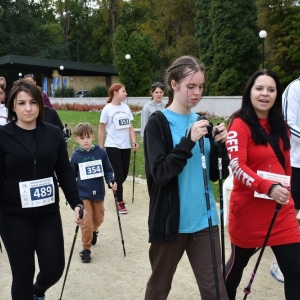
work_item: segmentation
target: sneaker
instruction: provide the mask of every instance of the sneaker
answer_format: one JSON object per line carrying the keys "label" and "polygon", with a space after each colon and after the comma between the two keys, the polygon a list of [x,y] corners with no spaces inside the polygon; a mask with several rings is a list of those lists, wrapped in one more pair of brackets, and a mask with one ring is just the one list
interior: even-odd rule
{"label": "sneaker", "polygon": [[127,214],[127,210],[123,201],[118,202],[118,205],[117,205],[119,213],[122,214]]}
{"label": "sneaker", "polygon": [[93,233],[93,237],[91,243],[93,245],[95,245],[97,242],[97,238],[99,231],[94,231]]}
{"label": "sneaker", "polygon": [[34,296],[33,300],[45,300],[45,294],[44,296],[38,297],[34,295]]}
{"label": "sneaker", "polygon": [[274,278],[280,282],[284,283],[284,277],[277,263],[273,259],[271,263],[270,273]]}
{"label": "sneaker", "polygon": [[81,260],[83,263],[89,263],[91,260],[91,255],[90,257],[91,251],[89,250],[84,250],[80,252]]}

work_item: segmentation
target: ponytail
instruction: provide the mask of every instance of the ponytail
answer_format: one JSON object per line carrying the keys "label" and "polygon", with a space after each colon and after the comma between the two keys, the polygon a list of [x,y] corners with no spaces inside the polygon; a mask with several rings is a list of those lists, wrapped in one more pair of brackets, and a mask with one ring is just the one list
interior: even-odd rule
{"label": "ponytail", "polygon": [[112,85],[109,89],[109,98],[107,99],[107,103],[111,103],[114,96],[114,92],[120,91],[119,90],[123,87],[125,86],[120,83],[116,83]]}

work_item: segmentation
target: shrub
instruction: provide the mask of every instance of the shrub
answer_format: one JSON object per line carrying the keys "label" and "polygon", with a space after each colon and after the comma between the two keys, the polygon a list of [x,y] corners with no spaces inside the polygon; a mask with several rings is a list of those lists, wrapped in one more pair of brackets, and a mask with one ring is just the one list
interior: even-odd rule
{"label": "shrub", "polygon": [[62,89],[56,89],[54,92],[54,97],[58,97],[62,98],[60,97],[70,98],[74,97],[74,95],[75,91],[73,87],[64,87],[62,91]]}
{"label": "shrub", "polygon": [[108,90],[106,86],[98,85],[96,85],[96,86],[92,88],[89,92],[89,97],[108,97]]}

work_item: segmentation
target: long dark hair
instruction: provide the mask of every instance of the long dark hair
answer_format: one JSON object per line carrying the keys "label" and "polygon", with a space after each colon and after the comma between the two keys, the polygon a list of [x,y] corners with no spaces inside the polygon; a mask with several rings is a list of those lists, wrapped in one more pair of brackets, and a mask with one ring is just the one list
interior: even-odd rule
{"label": "long dark hair", "polygon": [[266,69],[262,69],[255,72],[250,78],[244,90],[242,99],[242,103],[241,108],[234,113],[230,116],[229,128],[235,118],[239,117],[249,126],[253,140],[256,145],[267,145],[267,141],[264,136],[263,132],[261,130],[261,126],[259,122],[259,119],[252,104],[250,96],[252,88],[256,80],[260,76],[265,75],[269,76],[273,78],[276,84],[277,95],[274,104],[271,108],[268,115],[268,126],[270,130],[270,135],[274,142],[278,143],[280,138],[282,139],[285,151],[286,150],[290,149],[290,142],[287,133],[288,128],[283,116],[282,109],[282,91],[281,86],[279,80],[277,76],[272,70]]}
{"label": "long dark hair", "polygon": [[174,61],[172,65],[167,69],[166,73],[165,80],[167,84],[168,92],[168,102],[166,106],[166,107],[170,106],[173,101],[174,95],[174,91],[171,85],[171,81],[173,80],[178,83],[184,78],[199,71],[203,72],[205,76],[205,70],[204,65],[200,63],[197,59],[191,56],[182,56]]}
{"label": "long dark hair", "polygon": [[17,116],[15,112],[14,111],[14,104],[18,94],[22,91],[26,93],[32,97],[33,99],[37,101],[37,104],[39,108],[39,114],[36,121],[43,122],[44,116],[44,102],[43,97],[39,88],[33,83],[28,80],[24,79],[20,79],[22,80],[15,81],[10,92],[7,103],[8,115],[8,121],[17,121]]}
{"label": "long dark hair", "polygon": [[157,82],[153,83],[149,92],[149,93],[151,96],[151,100],[153,100],[153,98],[152,93],[158,88],[160,88],[164,93],[164,84],[160,82]]}

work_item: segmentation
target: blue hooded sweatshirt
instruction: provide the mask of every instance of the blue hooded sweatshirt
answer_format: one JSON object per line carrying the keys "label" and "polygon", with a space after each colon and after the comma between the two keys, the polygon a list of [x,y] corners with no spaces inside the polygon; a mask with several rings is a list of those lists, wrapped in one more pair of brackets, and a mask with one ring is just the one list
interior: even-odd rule
{"label": "blue hooded sweatshirt", "polygon": [[[107,184],[114,180],[113,174],[113,170],[110,163],[109,159],[105,150],[101,148],[97,145],[93,145],[89,151],[84,150],[82,147],[78,147],[73,154],[71,160],[71,165],[75,175],[77,179],[77,183],[80,197],[81,200],[88,200],[99,201],[104,200],[105,193],[104,178]],[[98,177],[86,179],[85,180],[81,178],[79,164],[94,161],[101,160],[102,164],[102,169],[104,177]],[[85,173],[97,173],[101,168],[101,166],[95,166],[97,167],[92,167]]]}

